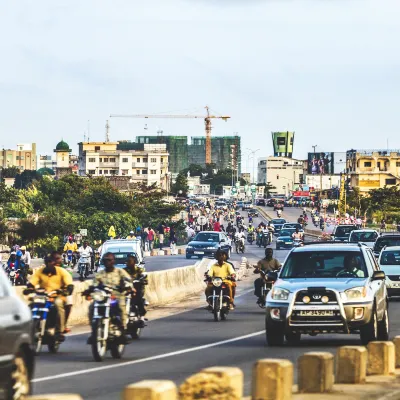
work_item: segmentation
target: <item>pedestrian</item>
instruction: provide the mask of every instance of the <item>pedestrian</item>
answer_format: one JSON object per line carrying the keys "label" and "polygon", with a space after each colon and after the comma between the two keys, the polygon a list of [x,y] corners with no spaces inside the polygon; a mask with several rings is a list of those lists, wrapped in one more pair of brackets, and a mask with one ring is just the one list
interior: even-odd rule
{"label": "pedestrian", "polygon": [[154,249],[153,248],[155,234],[154,230],[150,227],[148,227],[148,235],[149,249],[150,251]]}
{"label": "pedestrian", "polygon": [[171,227],[170,230],[169,235],[170,247],[171,251],[171,255],[174,255],[176,251],[176,244],[177,240],[175,232],[173,227]]}
{"label": "pedestrian", "polygon": [[144,228],[144,230],[142,232],[141,237],[142,241],[142,245],[143,251],[149,251],[148,232],[148,228]]}
{"label": "pedestrian", "polygon": [[157,229],[158,231],[159,243],[159,245],[160,251],[163,247],[164,241],[165,227],[164,223],[160,223],[160,224]]}

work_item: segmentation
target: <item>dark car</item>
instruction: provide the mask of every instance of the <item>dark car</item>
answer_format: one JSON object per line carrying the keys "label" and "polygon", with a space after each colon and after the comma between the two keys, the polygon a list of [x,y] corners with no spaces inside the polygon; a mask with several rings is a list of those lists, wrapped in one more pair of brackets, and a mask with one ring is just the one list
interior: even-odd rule
{"label": "dark car", "polygon": [[210,257],[214,257],[217,250],[221,249],[227,252],[228,256],[230,257],[232,247],[231,240],[222,232],[206,231],[202,231],[197,234],[188,244],[186,250],[186,258],[189,259],[193,256],[200,258],[206,256]]}
{"label": "dark car", "polygon": [[379,257],[381,251],[385,246],[388,247],[400,246],[400,235],[398,234],[384,234],[377,238],[377,239],[374,245],[373,250],[375,257]]}
{"label": "dark car", "polygon": [[280,232],[278,237],[276,241],[276,249],[279,250],[283,248],[286,249],[291,249],[293,246],[293,238],[292,236],[295,231],[295,229],[282,229]]}
{"label": "dark car", "polygon": [[266,204],[265,199],[257,199],[256,204],[256,205],[261,206],[265,206]]}
{"label": "dark car", "polygon": [[14,291],[9,282],[3,270],[0,270],[0,376],[0,398],[11,399],[17,398],[16,391],[18,390],[22,398],[31,393],[31,381],[34,370],[34,359],[31,312],[29,308],[23,301]]}
{"label": "dark car", "polygon": [[272,198],[268,200],[266,204],[268,207],[273,207],[277,201],[276,199]]}
{"label": "dark car", "polygon": [[281,218],[275,218],[277,219],[272,219],[271,222],[274,226],[275,230],[275,234],[279,234],[280,230],[281,230],[283,225],[287,222],[285,219]]}
{"label": "dark car", "polygon": [[340,241],[342,242],[349,241],[350,234],[353,230],[357,230],[357,226],[353,225],[337,225],[334,229],[333,234],[332,232],[332,237],[334,241]]}
{"label": "dark car", "polygon": [[251,209],[248,209],[248,217],[258,217],[259,215],[257,210],[253,208],[249,208]]}
{"label": "dark car", "polygon": [[236,204],[236,209],[239,209],[243,207],[243,201],[237,201]]}
{"label": "dark car", "polygon": [[367,344],[371,341],[387,341],[389,337],[388,296],[385,284],[385,273],[380,270],[370,248],[363,243],[321,243],[295,248],[291,251],[279,273],[270,273],[268,279],[275,282],[267,297],[266,312],[266,339],[270,346],[282,345],[285,338],[290,344],[299,343],[302,334],[313,336],[326,333],[359,334],[363,345]]}

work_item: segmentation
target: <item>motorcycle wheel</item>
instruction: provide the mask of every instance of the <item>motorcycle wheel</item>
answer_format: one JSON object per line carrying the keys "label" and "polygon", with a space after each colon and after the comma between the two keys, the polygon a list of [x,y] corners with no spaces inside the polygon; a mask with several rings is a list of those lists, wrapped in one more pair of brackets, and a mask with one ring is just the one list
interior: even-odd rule
{"label": "motorcycle wheel", "polygon": [[49,352],[55,354],[58,352],[60,344],[53,336],[49,341],[47,345],[48,347]]}
{"label": "motorcycle wheel", "polygon": [[221,320],[224,321],[227,319],[227,313],[221,311],[220,315],[221,313]]}
{"label": "motorcycle wheel", "polygon": [[221,321],[222,317],[221,319],[221,311],[219,310],[215,310],[213,314],[214,314],[214,321],[217,322]]}
{"label": "motorcycle wheel", "polygon": [[123,352],[124,354],[125,345],[116,343],[116,341],[113,341],[110,345],[110,351],[111,355],[114,359],[118,359],[122,358]]}
{"label": "motorcycle wheel", "polygon": [[132,338],[132,339],[136,340],[140,338],[142,330],[142,328],[135,328],[130,334]]}
{"label": "motorcycle wheel", "polygon": [[33,322],[33,327],[32,327],[34,335],[34,350],[36,355],[40,353],[42,346],[41,327],[41,320],[37,319],[36,318]]}
{"label": "motorcycle wheel", "polygon": [[100,319],[96,319],[92,324],[92,342],[91,344],[92,354],[95,360],[99,362],[103,361],[105,355],[107,350],[107,341],[100,339],[105,335],[103,334],[104,326]]}

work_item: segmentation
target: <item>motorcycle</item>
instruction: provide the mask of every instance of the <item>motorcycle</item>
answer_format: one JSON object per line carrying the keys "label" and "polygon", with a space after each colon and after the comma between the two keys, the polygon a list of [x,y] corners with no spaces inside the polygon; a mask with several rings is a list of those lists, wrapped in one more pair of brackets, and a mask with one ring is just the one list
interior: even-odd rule
{"label": "motorcycle", "polygon": [[215,277],[211,280],[213,287],[213,291],[212,295],[208,296],[208,302],[211,307],[209,312],[212,312],[214,316],[214,321],[219,322],[217,321],[226,320],[227,316],[229,313],[229,308],[230,298],[226,290],[226,286],[223,282],[222,278]]}
{"label": "motorcycle", "polygon": [[257,304],[258,304],[260,308],[265,308],[267,295],[272,288],[273,282],[268,280],[268,272],[261,270],[259,272],[263,281],[263,284],[261,288],[261,300],[258,300]]}
{"label": "motorcycle", "polygon": [[65,256],[66,264],[69,266],[74,265],[73,260],[73,252],[72,250],[68,250]]}
{"label": "motorcycle", "polygon": [[260,248],[263,244],[263,232],[261,231],[262,232],[258,232],[257,235],[256,243]]}
{"label": "motorcycle", "polygon": [[235,241],[236,253],[239,254],[239,252],[244,253],[245,251],[245,247],[244,240],[236,238]]}
{"label": "motorcycle", "polygon": [[15,270],[12,266],[8,271],[8,277],[10,282],[12,286],[22,285],[26,285],[26,280],[20,268],[16,269]]}
{"label": "motorcycle", "polygon": [[60,294],[62,293],[58,290],[47,293],[43,290],[24,289],[24,294],[30,294],[34,293],[33,298],[32,296],[30,305],[33,321],[34,343],[34,350],[36,354],[40,353],[43,344],[47,344],[49,352],[53,353],[57,353],[61,342],[57,337],[59,332],[56,332],[57,317],[57,310],[54,303],[55,299],[54,295]]}
{"label": "motorcycle", "polygon": [[293,247],[301,247],[303,245],[303,241],[299,238],[295,238],[293,241]]}
{"label": "motorcycle", "polygon": [[265,248],[272,243],[272,232],[274,232],[270,230],[266,230],[264,231],[263,232],[263,244],[264,248]]}
{"label": "motorcycle", "polygon": [[247,240],[252,246],[254,239],[254,234],[253,232],[249,232],[247,236]]}
{"label": "motorcycle", "polygon": [[124,328],[121,320],[118,300],[112,294],[112,288],[102,285],[93,288],[90,295],[93,300],[93,315],[91,323],[92,339],[90,343],[93,357],[97,361],[102,362],[108,349],[110,350],[112,358],[119,359],[122,357],[125,347],[122,339],[124,332]]}
{"label": "motorcycle", "polygon": [[[136,294],[131,294],[126,296],[126,309],[128,317],[128,321],[127,330],[133,339],[139,339],[142,332],[142,329],[146,326],[143,320],[140,319],[141,315],[140,314],[138,305],[133,302],[134,298],[135,298]],[[142,284],[147,278],[147,274],[143,274],[141,278],[133,281],[133,285],[138,284]],[[145,298],[141,300],[145,302]]]}
{"label": "motorcycle", "polygon": [[80,276],[80,280],[83,281],[89,276],[89,272],[91,265],[91,260],[89,256],[81,256],[78,263],[78,273]]}

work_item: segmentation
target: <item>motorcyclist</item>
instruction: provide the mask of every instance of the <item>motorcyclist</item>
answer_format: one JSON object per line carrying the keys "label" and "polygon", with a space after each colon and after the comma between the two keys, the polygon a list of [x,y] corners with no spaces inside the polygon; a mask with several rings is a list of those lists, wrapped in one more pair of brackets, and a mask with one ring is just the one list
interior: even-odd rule
{"label": "motorcyclist", "polygon": [[251,235],[252,235],[254,241],[255,230],[254,226],[251,225],[253,224],[249,224],[249,226],[247,230],[248,234]]}
{"label": "motorcyclist", "polygon": [[90,258],[90,267],[93,272],[94,268],[94,254],[93,250],[89,245],[88,241],[84,241],[83,246],[81,246],[78,250],[80,257],[85,258]]}
{"label": "motorcyclist", "polygon": [[[268,247],[265,251],[265,258],[259,260],[254,271],[255,274],[260,274],[260,271],[268,272],[269,271],[275,271],[281,269],[281,263],[277,259],[273,258],[273,249]],[[262,276],[261,276],[255,280],[254,285],[255,290],[254,293],[258,298],[258,302],[262,301],[261,300],[261,290],[264,281]]]}
{"label": "motorcyclist", "polygon": [[245,237],[244,228],[242,227],[240,227],[238,232],[236,232],[235,236],[235,240],[238,246],[239,246],[240,243],[244,248],[245,244]]}
{"label": "motorcyclist", "polygon": [[232,233],[235,229],[231,222],[229,222],[226,229],[226,232],[228,235]]}
{"label": "motorcyclist", "polygon": [[303,233],[299,231],[299,228],[296,228],[295,232],[292,234],[292,238],[295,240],[297,239],[303,241],[303,237],[304,237]]}
{"label": "motorcyclist", "polygon": [[22,276],[25,282],[26,282],[27,278],[27,268],[23,260],[22,259],[23,254],[21,250],[17,250],[16,252],[11,252],[10,257],[7,263],[7,267],[6,272],[10,272],[8,271],[13,270],[15,271],[19,269]]}
{"label": "motorcyclist", "polygon": [[[45,266],[38,269],[34,275],[30,279],[27,285],[27,289],[33,289],[37,290],[41,289],[48,293],[54,291],[66,292],[68,296],[72,295],[74,288],[72,276],[64,269],[56,265],[59,253],[53,252],[50,256],[45,259]],[[55,299],[54,304],[57,310],[57,316],[56,333],[59,341],[64,340],[65,322],[65,314],[66,298],[63,293],[58,293],[60,294],[54,295]]]}
{"label": "motorcyclist", "polygon": [[282,214],[282,210],[278,209],[277,212],[277,217],[280,218],[281,218]]}
{"label": "motorcyclist", "polygon": [[[72,236],[70,236],[69,235],[68,240],[64,246],[64,248],[63,250],[65,254],[69,251],[72,251],[72,254],[76,253],[78,250],[78,249],[77,245]],[[75,264],[74,259],[74,255],[73,258],[73,262],[72,260],[73,265]]]}
{"label": "motorcyclist", "polygon": [[145,307],[146,303],[144,298],[145,292],[145,287],[148,283],[145,273],[145,268],[138,265],[138,261],[135,255],[128,255],[127,260],[126,266],[124,269],[129,275],[133,281],[137,280],[141,282],[133,282],[134,287],[135,295],[132,300],[136,306],[137,304],[140,315],[140,319],[144,322],[144,316],[146,315],[147,311]]}
{"label": "motorcyclist", "polygon": [[[104,269],[96,274],[93,281],[92,287],[83,292],[83,295],[87,295],[91,293],[92,288],[101,285],[108,286],[112,291],[112,295],[117,298],[120,311],[122,328],[127,326],[127,314],[125,304],[125,297],[124,293],[126,288],[130,285],[131,279],[130,275],[123,269],[115,268],[115,258],[114,253],[108,252],[103,255]],[[93,302],[89,308],[89,320],[92,321],[94,307]],[[127,335],[124,335],[125,343],[129,343],[130,339]],[[88,339],[88,345],[93,341],[91,335]]]}
{"label": "motorcyclist", "polygon": [[234,269],[232,265],[226,261],[227,257],[226,253],[222,250],[218,249],[215,256],[217,262],[213,264],[207,272],[207,276],[210,280],[205,291],[206,298],[207,302],[208,297],[212,295],[213,286],[212,285],[211,278],[218,277],[223,279],[228,291],[230,299],[230,308],[232,311],[235,307],[234,302],[233,287],[232,280],[235,280],[236,274]]}
{"label": "motorcyclist", "polygon": [[22,252],[21,261],[25,262],[24,263],[26,268],[29,269],[31,262],[31,256],[29,250],[28,252],[26,246],[21,246],[20,251]]}

